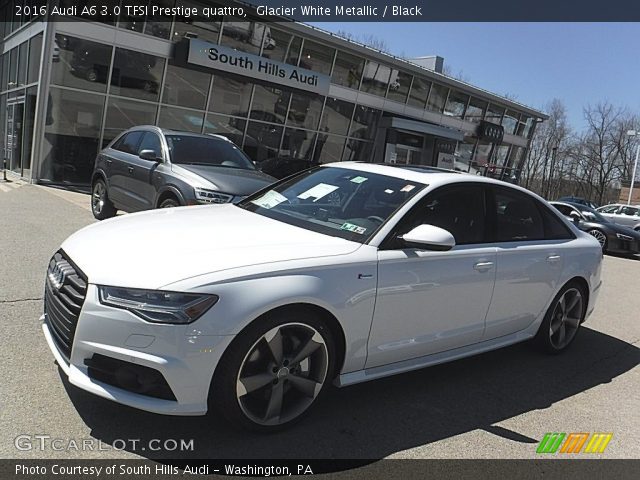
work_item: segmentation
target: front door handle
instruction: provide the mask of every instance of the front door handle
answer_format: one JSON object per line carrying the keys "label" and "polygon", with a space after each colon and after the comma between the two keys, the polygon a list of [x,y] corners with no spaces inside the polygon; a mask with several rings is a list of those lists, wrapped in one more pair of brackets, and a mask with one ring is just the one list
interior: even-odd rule
{"label": "front door handle", "polygon": [[131,174],[133,174],[134,171],[134,167],[130,166],[128,168],[128,172]]}
{"label": "front door handle", "polygon": [[478,262],[474,264],[473,268],[478,271],[483,272],[490,270],[493,267],[494,263],[489,261],[484,261],[486,262]]}
{"label": "front door handle", "polygon": [[113,161],[110,159],[106,159],[106,163],[109,165],[111,165]]}

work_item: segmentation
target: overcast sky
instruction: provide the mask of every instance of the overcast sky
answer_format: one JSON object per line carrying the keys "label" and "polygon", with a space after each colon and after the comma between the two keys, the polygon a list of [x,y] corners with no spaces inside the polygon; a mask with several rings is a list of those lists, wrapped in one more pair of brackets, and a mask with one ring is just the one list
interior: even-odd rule
{"label": "overcast sky", "polygon": [[331,31],[343,30],[357,35],[374,35],[387,43],[392,53],[409,57],[436,54],[444,57],[453,74],[460,72],[472,84],[499,94],[507,93],[516,97],[517,101],[536,108],[541,108],[553,98],[559,98],[566,104],[571,124],[578,130],[584,126],[582,111],[586,104],[606,100],[634,111],[640,114],[640,24],[582,23],[337,23],[313,23],[318,27]]}

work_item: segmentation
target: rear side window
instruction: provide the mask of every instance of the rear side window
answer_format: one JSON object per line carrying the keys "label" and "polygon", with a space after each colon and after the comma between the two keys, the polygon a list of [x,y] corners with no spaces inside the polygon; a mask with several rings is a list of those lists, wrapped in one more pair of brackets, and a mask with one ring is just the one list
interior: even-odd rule
{"label": "rear side window", "polygon": [[543,219],[545,238],[548,239],[559,240],[564,239],[571,239],[575,237],[565,224],[548,208],[536,201]]}
{"label": "rear side window", "polygon": [[544,221],[534,199],[526,194],[514,190],[500,189],[494,189],[496,221],[496,241],[501,242],[536,240],[540,240],[545,238]]}
{"label": "rear side window", "polygon": [[112,148],[123,152],[132,154],[137,155],[138,151],[137,148],[140,141],[144,132],[137,131],[126,134],[114,144]]}
{"label": "rear side window", "polygon": [[618,210],[619,206],[615,205],[611,206],[609,206],[605,207],[600,210],[601,213],[607,213],[611,214],[616,212]]}
{"label": "rear side window", "polygon": [[620,213],[626,215],[634,216],[638,216],[639,214],[639,209],[635,207],[626,206],[621,209]]}

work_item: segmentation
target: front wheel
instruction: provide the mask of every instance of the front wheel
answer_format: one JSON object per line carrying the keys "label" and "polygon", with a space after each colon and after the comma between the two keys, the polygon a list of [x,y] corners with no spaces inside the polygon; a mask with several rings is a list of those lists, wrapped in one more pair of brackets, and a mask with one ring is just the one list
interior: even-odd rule
{"label": "front wheel", "polygon": [[173,198],[169,198],[164,200],[160,203],[159,208],[170,208],[179,207],[180,203],[175,199]]}
{"label": "front wheel", "polygon": [[597,229],[593,229],[588,231],[589,234],[596,238],[600,244],[603,251],[603,252],[606,251],[607,243],[607,238],[605,234],[601,231]]}
{"label": "front wheel", "polygon": [[563,288],[554,299],[547,312],[535,338],[535,342],[543,349],[551,353],[559,353],[565,350],[572,343],[576,336],[579,328],[585,317],[587,306],[587,297],[583,287],[576,283],[570,283]]}
{"label": "front wheel", "polygon": [[216,374],[212,388],[212,403],[229,420],[235,425],[256,431],[267,432],[279,430],[300,420],[307,413],[330,382],[335,362],[335,345],[330,333],[323,321],[312,312],[298,310],[270,314],[241,333],[224,355],[216,370]]}
{"label": "front wheel", "polygon": [[94,183],[92,189],[91,207],[94,217],[99,220],[103,220],[115,216],[118,211],[108,197],[106,185],[102,179],[97,179]]}

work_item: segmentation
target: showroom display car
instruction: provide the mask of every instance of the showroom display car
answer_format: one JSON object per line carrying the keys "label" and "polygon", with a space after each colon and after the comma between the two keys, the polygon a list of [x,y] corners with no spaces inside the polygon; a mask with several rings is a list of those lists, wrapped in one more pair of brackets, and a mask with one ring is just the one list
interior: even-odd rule
{"label": "showroom display car", "polygon": [[585,205],[567,202],[549,202],[569,220],[574,222],[579,229],[588,233],[598,240],[604,252],[632,255],[640,253],[640,232],[611,221],[597,211]]}
{"label": "showroom display car", "polygon": [[53,256],[47,270],[42,328],[48,345],[71,384],[105,398],[151,412],[197,416],[217,407],[234,424],[262,432],[284,427],[304,417],[330,384],[344,386],[437,364],[529,340],[549,353],[561,353],[574,341],[582,323],[592,311],[601,286],[602,251],[596,239],[578,229],[541,198],[521,188],[488,178],[426,168],[345,162],[320,166],[276,183],[235,204],[152,210],[92,224],[70,236]]}
{"label": "showroom display car", "polygon": [[119,209],[126,212],[199,204],[236,202],[275,181],[273,177],[257,170],[252,161],[232,142],[224,136],[176,131],[152,126],[138,126],[129,129],[118,136],[97,155],[92,176],[91,206],[94,217],[100,220],[113,217]]}

